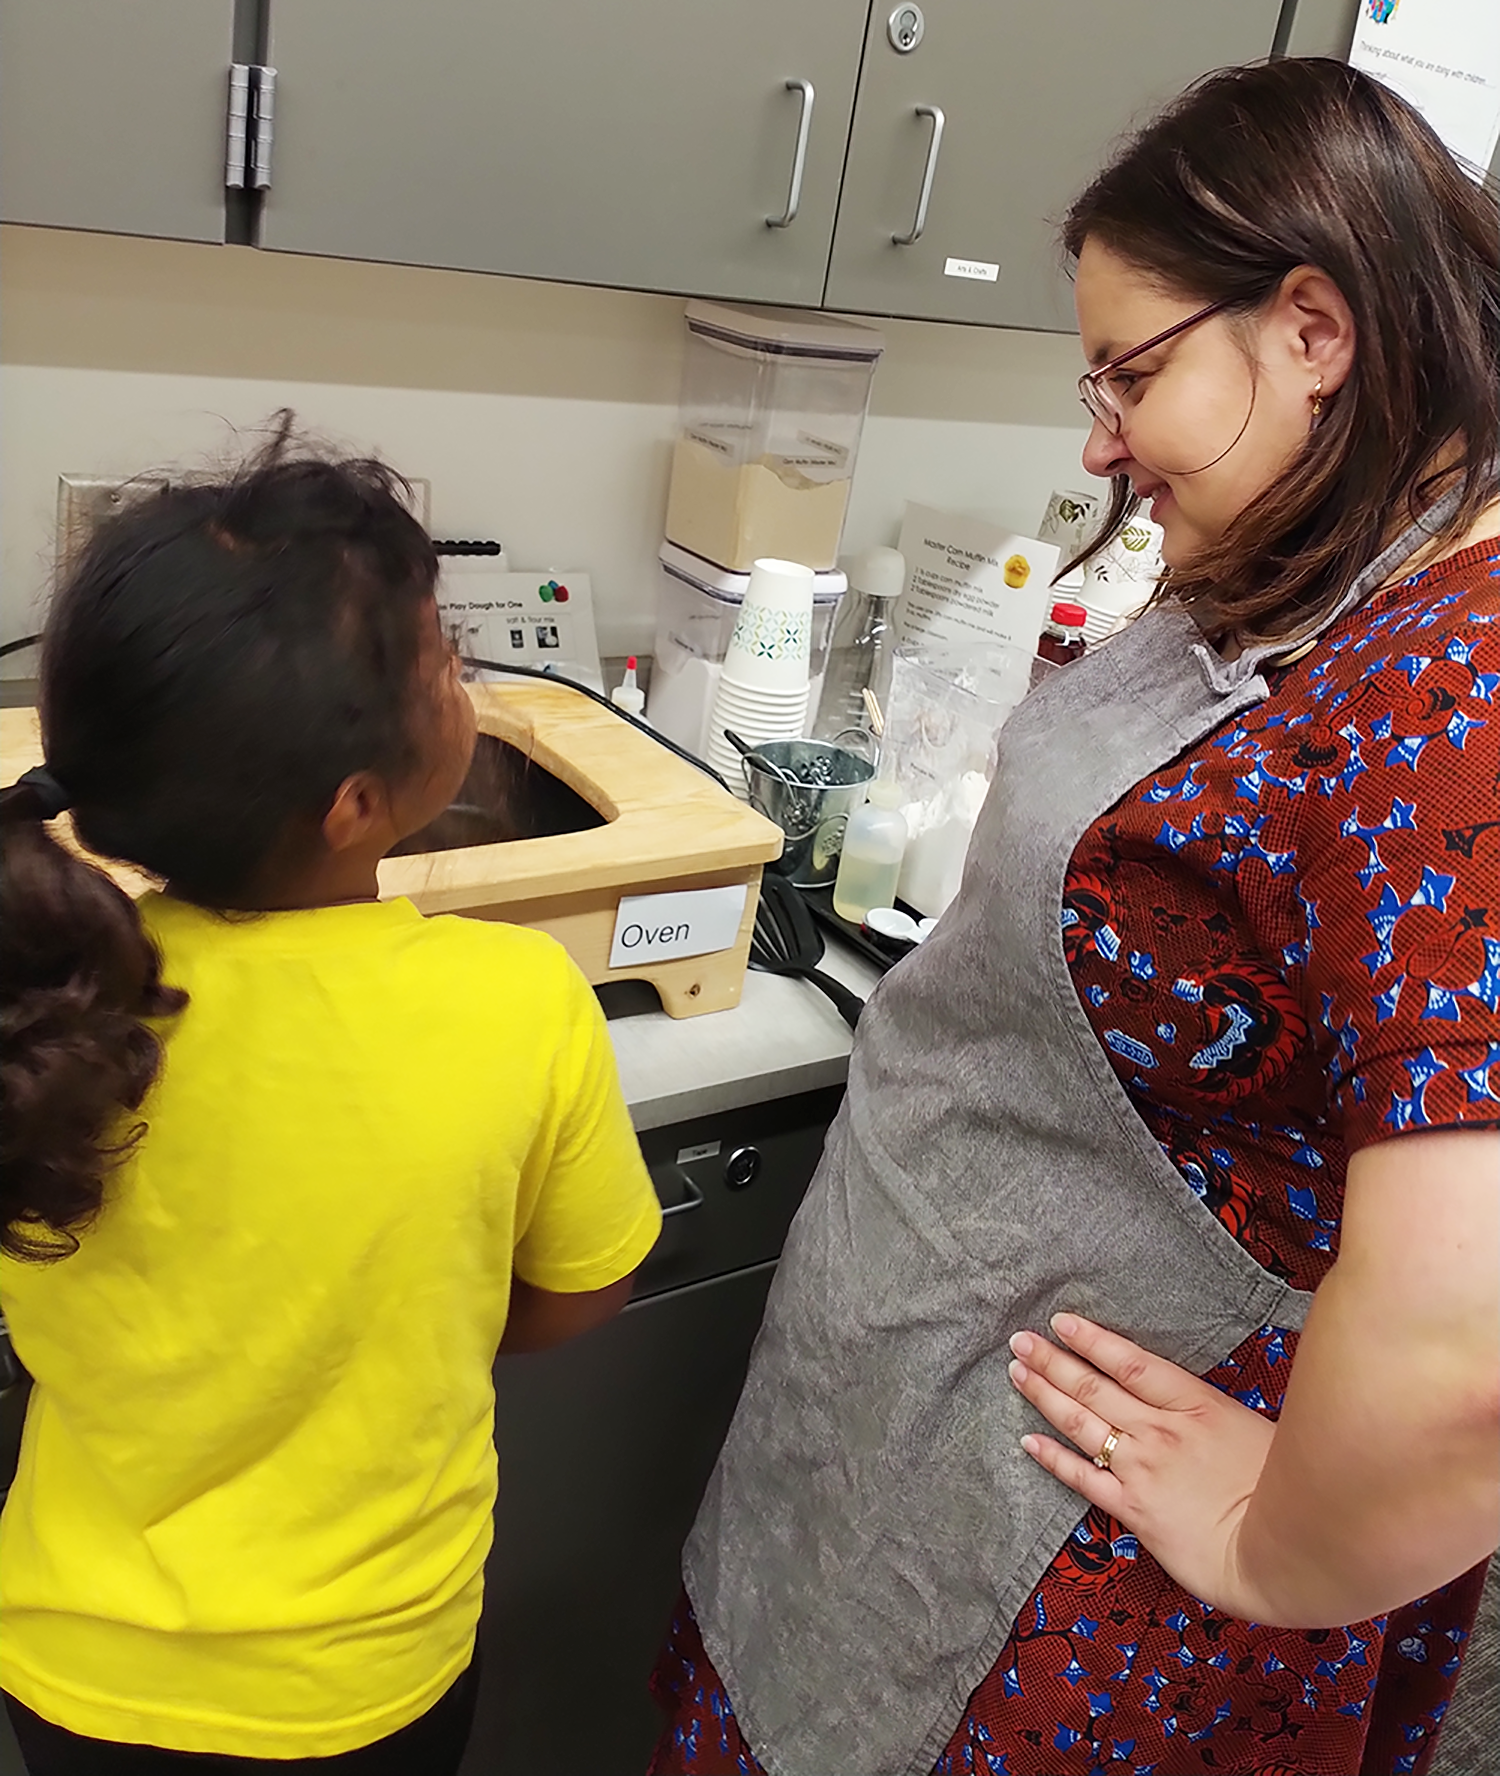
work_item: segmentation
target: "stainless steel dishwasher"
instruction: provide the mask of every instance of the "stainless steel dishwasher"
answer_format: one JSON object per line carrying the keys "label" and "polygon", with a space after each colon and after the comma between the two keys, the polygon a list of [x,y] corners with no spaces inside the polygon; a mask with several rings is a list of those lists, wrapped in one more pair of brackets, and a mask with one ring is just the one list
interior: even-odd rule
{"label": "stainless steel dishwasher", "polygon": [[658,1733],[658,1716],[645,1687],[679,1589],[679,1554],[734,1409],[783,1238],[816,1166],[841,1086],[644,1132],[640,1140],[666,1211],[662,1238],[641,1271],[632,1301],[614,1322],[557,1351],[500,1360],[495,1371],[501,1493],[480,1638],[483,1673],[480,1704],[462,1776],[641,1776]]}

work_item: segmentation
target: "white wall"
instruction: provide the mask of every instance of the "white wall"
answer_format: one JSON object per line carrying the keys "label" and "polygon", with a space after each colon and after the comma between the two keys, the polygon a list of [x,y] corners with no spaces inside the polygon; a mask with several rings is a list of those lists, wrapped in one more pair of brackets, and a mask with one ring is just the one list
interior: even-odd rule
{"label": "white wall", "polygon": [[[433,530],[443,536],[500,536],[516,565],[568,567],[592,572],[603,653],[648,650],[683,335],[680,299],[428,270],[284,256],[267,252],[10,227],[0,231],[0,640],[33,631],[47,594],[59,473],[129,475],[151,467],[234,454],[237,434],[286,404],[315,432],[382,454],[405,472],[431,480]],[[887,353],[877,373],[844,542],[847,552],[895,539],[905,499],[988,513],[1025,533],[1034,529],[1052,488],[1084,485],[1078,457],[1084,434],[1073,385],[1080,368],[1076,338],[886,321]],[[29,676],[30,653],[0,663],[5,676]]]}

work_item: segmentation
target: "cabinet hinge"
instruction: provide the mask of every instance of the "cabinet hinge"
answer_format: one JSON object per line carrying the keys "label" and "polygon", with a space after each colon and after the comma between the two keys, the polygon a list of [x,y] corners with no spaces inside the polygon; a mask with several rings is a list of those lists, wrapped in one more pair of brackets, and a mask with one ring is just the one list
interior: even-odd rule
{"label": "cabinet hinge", "polygon": [[273,140],[276,69],[261,65],[234,63],[230,66],[226,134],[225,186],[231,189],[269,189]]}

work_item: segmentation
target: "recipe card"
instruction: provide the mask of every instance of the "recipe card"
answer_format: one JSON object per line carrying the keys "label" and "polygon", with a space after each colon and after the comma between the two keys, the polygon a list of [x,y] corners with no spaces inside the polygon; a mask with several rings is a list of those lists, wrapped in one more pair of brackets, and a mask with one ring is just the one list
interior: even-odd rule
{"label": "recipe card", "polygon": [[1034,653],[1055,596],[1051,584],[1061,556],[1057,545],[1017,535],[983,519],[908,503],[898,545],[908,567],[899,614],[899,642],[920,652],[926,647],[961,648],[984,644],[1022,648],[1028,657]]}

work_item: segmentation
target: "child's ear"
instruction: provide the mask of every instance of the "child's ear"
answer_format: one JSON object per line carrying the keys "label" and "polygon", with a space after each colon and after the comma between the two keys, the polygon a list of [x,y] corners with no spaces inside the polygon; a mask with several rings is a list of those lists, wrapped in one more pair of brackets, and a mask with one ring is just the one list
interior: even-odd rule
{"label": "child's ear", "polygon": [[388,790],[380,778],[369,772],[360,772],[346,778],[340,786],[322,822],[323,837],[330,851],[340,853],[359,848],[372,840],[383,840],[392,822]]}

